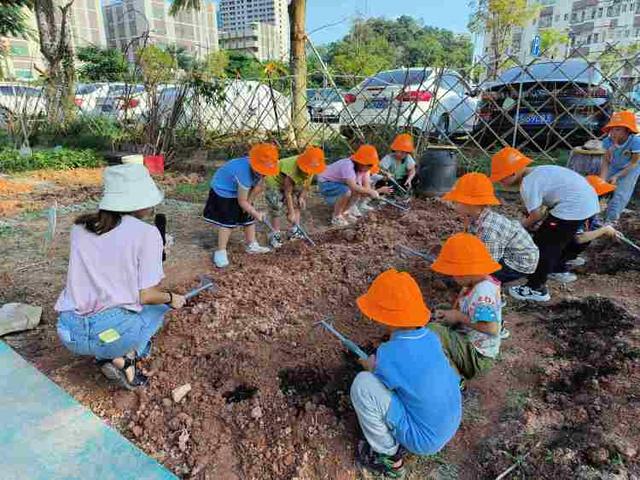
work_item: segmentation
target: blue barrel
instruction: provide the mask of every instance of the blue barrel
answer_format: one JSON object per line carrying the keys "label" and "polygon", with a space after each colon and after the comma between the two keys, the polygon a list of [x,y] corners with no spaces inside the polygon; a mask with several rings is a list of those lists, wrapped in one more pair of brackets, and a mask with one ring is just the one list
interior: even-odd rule
{"label": "blue barrel", "polygon": [[442,145],[430,145],[420,158],[418,167],[419,185],[418,190],[423,194],[429,196],[439,196],[451,190],[457,179],[458,158],[457,153],[457,147]]}

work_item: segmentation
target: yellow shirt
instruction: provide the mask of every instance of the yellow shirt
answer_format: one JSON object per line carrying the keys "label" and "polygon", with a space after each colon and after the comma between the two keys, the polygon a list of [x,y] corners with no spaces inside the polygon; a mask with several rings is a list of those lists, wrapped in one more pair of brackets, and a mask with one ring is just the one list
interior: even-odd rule
{"label": "yellow shirt", "polygon": [[283,187],[284,176],[290,177],[295,186],[306,188],[311,184],[314,175],[309,175],[301,171],[297,166],[297,156],[285,157],[279,161],[280,174],[276,176],[266,178],[266,183],[267,187],[275,189],[282,189]]}

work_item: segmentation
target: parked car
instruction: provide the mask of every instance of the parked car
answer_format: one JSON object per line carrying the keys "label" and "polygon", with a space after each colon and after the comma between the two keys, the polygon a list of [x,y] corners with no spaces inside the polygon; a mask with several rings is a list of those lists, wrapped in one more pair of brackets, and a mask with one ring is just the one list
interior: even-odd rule
{"label": "parked car", "polygon": [[178,86],[166,87],[159,95],[160,109],[164,118],[168,119],[172,113],[178,98],[183,97],[182,110],[177,126],[209,130],[221,134],[248,132],[274,132],[286,130],[290,126],[291,112],[291,103],[289,98],[275,90],[271,91],[268,86],[256,81],[232,80],[225,83],[219,91],[212,95],[205,95],[190,87]]}
{"label": "parked car", "polygon": [[344,107],[342,97],[343,93],[333,88],[307,89],[307,105],[311,121],[321,123],[337,123],[340,119],[340,114]]}
{"label": "parked car", "polygon": [[477,100],[473,96],[473,91],[459,73],[453,70],[446,69],[439,75],[431,68],[405,68],[381,72],[366,79],[346,94],[344,98],[347,106],[341,113],[340,118],[343,132],[348,134],[354,126],[392,125],[396,127],[416,129],[424,133],[454,136],[471,132],[474,127]]}
{"label": "parked car", "polygon": [[45,104],[41,88],[18,84],[4,83],[0,85],[0,128],[7,128],[10,124],[14,123],[20,118],[30,118],[45,114]]}
{"label": "parked car", "polygon": [[517,67],[506,70],[497,80],[484,85],[478,110],[479,121],[474,137],[484,144],[494,143],[498,137],[512,135],[515,124],[539,146],[560,145],[580,145],[593,136],[600,136],[602,127],[606,124],[612,112],[612,87],[605,81],[598,66],[581,59],[569,59],[561,61],[541,61],[525,68]]}
{"label": "parked car", "polygon": [[636,85],[633,89],[623,93],[622,99],[622,103],[625,104],[625,108],[629,108],[636,111],[640,111],[640,85]]}
{"label": "parked car", "polygon": [[142,85],[119,83],[110,83],[101,87],[96,91],[95,100],[95,105],[91,113],[98,115],[103,115],[115,118],[120,121],[130,122],[134,122],[139,120],[147,109],[147,100],[144,86]]}

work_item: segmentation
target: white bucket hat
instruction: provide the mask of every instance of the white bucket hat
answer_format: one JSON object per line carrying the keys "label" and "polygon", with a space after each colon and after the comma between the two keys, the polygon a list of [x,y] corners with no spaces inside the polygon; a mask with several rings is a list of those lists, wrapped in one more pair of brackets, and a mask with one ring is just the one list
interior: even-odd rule
{"label": "white bucket hat", "polygon": [[158,188],[144,165],[136,164],[123,164],[105,168],[103,177],[104,185],[103,196],[99,205],[99,209],[117,212],[132,212],[152,207],[162,202],[164,195]]}

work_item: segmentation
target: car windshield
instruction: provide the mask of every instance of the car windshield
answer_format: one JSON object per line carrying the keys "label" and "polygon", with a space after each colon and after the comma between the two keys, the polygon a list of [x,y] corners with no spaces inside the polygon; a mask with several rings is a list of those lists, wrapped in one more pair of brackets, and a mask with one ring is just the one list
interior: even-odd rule
{"label": "car windshield", "polygon": [[328,89],[309,89],[306,97],[310,100],[318,101],[333,102],[339,102],[341,98],[341,94],[334,89],[326,88]]}
{"label": "car windshield", "polygon": [[77,86],[76,90],[76,94],[79,95],[85,95],[93,93],[99,88],[99,86],[94,84],[81,84]]}
{"label": "car windshield", "polygon": [[423,69],[404,69],[381,72],[365,80],[363,87],[384,87],[390,85],[411,85],[422,84],[431,76],[432,70],[427,68]]}
{"label": "car windshield", "polygon": [[3,95],[28,96],[39,96],[41,91],[36,88],[20,86],[21,85],[5,85],[0,87],[0,94]]}
{"label": "car windshield", "polygon": [[144,91],[144,87],[141,85],[111,85],[109,88],[109,95],[120,95],[140,93]]}
{"label": "car windshield", "polygon": [[499,75],[498,82],[507,84],[512,83],[529,83],[539,81],[564,81],[581,82],[593,84],[599,84],[603,82],[603,78],[596,65],[590,64],[582,60],[570,60],[562,62],[548,62],[532,64],[525,68],[519,67],[515,67],[507,70]]}

